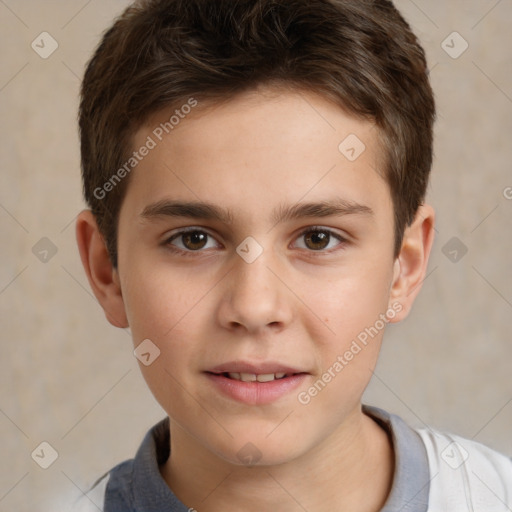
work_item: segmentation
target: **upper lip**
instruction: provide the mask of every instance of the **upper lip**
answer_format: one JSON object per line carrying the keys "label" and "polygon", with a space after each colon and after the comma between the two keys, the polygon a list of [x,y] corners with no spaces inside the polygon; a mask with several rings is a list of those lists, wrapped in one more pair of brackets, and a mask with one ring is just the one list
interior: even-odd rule
{"label": "upper lip", "polygon": [[267,362],[253,363],[241,361],[233,361],[220,364],[208,370],[209,373],[244,373],[260,375],[265,374],[269,374],[282,373],[289,374],[308,373],[300,369],[295,368],[276,362],[269,361]]}

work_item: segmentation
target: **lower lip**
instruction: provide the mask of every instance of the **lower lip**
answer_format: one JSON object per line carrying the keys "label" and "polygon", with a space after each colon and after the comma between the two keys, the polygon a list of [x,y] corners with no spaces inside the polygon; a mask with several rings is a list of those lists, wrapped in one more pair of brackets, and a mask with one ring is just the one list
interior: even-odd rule
{"label": "lower lip", "polygon": [[306,378],[308,374],[303,373],[267,382],[244,382],[226,377],[220,374],[206,373],[210,381],[225,395],[240,402],[251,405],[262,405],[269,404],[276,401],[296,389]]}

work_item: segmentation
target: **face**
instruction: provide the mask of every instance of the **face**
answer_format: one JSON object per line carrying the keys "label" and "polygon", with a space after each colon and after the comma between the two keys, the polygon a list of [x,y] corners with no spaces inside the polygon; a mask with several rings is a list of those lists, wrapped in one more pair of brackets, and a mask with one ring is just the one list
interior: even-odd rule
{"label": "face", "polygon": [[386,318],[398,311],[390,298],[394,265],[393,207],[389,189],[382,176],[383,160],[375,126],[347,115],[341,109],[312,93],[263,90],[240,95],[225,103],[201,110],[200,105],[160,140],[153,134],[156,127],[173,113],[162,112],[136,133],[134,147],[144,146],[149,136],[157,143],[134,169],[120,213],[118,240],[118,273],[124,306],[136,347],[144,340],[158,357],[150,364],[140,366],[152,392],[176,426],[210,452],[238,465],[248,457],[262,464],[278,464],[303,455],[347,427],[360,412],[360,400],[376,362]]}

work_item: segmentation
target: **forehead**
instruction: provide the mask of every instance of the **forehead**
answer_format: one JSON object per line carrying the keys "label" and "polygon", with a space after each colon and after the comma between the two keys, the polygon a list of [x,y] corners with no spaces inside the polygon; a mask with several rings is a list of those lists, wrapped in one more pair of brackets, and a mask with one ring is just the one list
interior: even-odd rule
{"label": "forehead", "polygon": [[134,135],[133,147],[136,151],[151,139],[153,147],[138,164],[132,175],[127,194],[136,202],[139,213],[149,203],[171,198],[183,200],[205,200],[226,205],[234,212],[251,216],[256,210],[262,212],[267,206],[274,211],[278,203],[292,203],[301,200],[324,200],[328,194],[362,204],[372,202],[372,209],[386,208],[390,203],[389,189],[384,180],[384,155],[375,125],[371,122],[353,117],[327,99],[310,92],[273,89],[261,89],[238,95],[220,103],[198,103],[194,108],[163,110],[152,116]]}

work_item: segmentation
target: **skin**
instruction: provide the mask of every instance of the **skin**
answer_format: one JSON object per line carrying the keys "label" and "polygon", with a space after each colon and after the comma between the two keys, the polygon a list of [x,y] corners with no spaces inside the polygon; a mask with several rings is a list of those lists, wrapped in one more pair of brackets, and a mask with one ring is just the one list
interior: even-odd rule
{"label": "skin", "polygon": [[[366,328],[372,326],[392,306],[400,310],[390,321],[398,322],[407,316],[424,279],[433,238],[434,213],[430,205],[421,206],[413,223],[407,228],[399,257],[394,259],[393,208],[389,188],[383,177],[382,156],[375,125],[346,114],[342,109],[314,93],[272,89],[260,89],[239,95],[222,104],[199,106],[150,152],[132,173],[119,218],[118,269],[113,269],[92,213],[84,210],[77,220],[77,238],[83,264],[95,294],[113,325],[131,328],[135,345],[148,338],[160,349],[160,357],[140,369],[154,395],[171,419],[171,456],[161,470],[162,476],[181,501],[201,512],[219,511],[330,511],[373,512],[381,509],[391,488],[394,467],[393,450],[385,431],[361,411],[361,398],[376,364],[384,328],[305,406],[296,399],[300,391],[307,391]],[[299,388],[267,406],[239,403],[219,393],[204,372],[217,365],[234,360],[279,362],[310,373]],[[370,209],[338,216],[302,218],[275,223],[270,216],[276,206],[332,200],[337,197]],[[232,222],[161,215],[143,215],[149,206],[164,200],[207,201],[232,212]],[[350,133],[363,141],[367,149],[352,163],[337,148]],[[248,264],[235,250],[250,235],[264,250],[254,262]],[[170,115],[161,111],[136,132],[132,146],[139,148],[157,125]],[[262,457],[252,466],[244,465],[236,454],[249,442],[256,447]],[[169,240],[180,229],[192,227],[207,233],[202,245],[180,237]],[[303,231],[317,226],[333,232],[323,244]]]}

